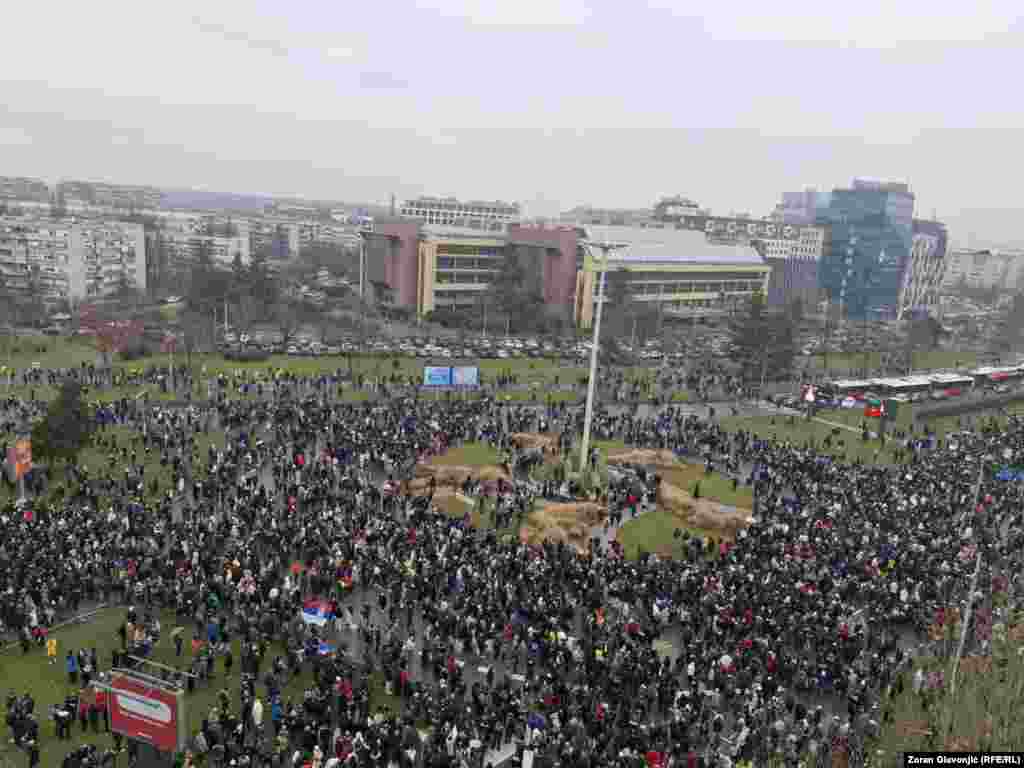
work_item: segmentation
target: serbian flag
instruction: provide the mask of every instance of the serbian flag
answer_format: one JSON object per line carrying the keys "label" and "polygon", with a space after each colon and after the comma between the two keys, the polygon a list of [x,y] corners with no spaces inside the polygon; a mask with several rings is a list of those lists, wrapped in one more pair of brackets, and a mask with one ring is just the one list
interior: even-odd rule
{"label": "serbian flag", "polygon": [[648,768],[661,768],[664,764],[664,753],[656,751],[648,751],[646,754],[646,761]]}
{"label": "serbian flag", "polygon": [[325,601],[313,599],[305,602],[302,611],[302,618],[305,623],[321,626],[326,624],[333,616],[329,604]]}
{"label": "serbian flag", "polygon": [[865,405],[864,416],[868,418],[879,418],[883,415],[884,407],[881,401],[876,398],[867,398],[865,401]]}

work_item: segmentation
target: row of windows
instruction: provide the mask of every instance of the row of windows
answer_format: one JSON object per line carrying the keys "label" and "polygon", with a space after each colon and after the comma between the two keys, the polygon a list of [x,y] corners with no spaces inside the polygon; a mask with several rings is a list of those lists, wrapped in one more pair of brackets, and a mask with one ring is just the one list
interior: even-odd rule
{"label": "row of windows", "polygon": [[486,231],[500,232],[504,230],[506,222],[502,221],[488,220],[458,216],[432,214],[422,216],[414,215],[413,218],[422,218],[429,224],[452,226],[457,226]]}
{"label": "row of windows", "polygon": [[477,303],[477,293],[465,293],[454,291],[434,291],[434,298],[435,304],[445,304],[452,305],[456,304],[467,305]]}
{"label": "row of windows", "polygon": [[439,284],[446,284],[450,283],[459,284],[479,284],[486,285],[490,284],[493,279],[493,273],[482,272],[463,272],[439,271],[436,275],[436,282]]}
{"label": "row of windows", "polygon": [[[704,272],[699,275],[688,273],[656,271],[631,273],[628,279],[630,284],[636,284],[649,282],[658,283],[691,283],[697,281],[701,282],[748,281],[757,276],[750,271],[723,271]],[[613,271],[609,276],[609,286],[616,275]]]}
{"label": "row of windows", "polygon": [[629,288],[630,292],[636,295],[656,295],[680,293],[726,293],[749,292],[759,290],[762,286],[762,281],[739,281],[702,283],[686,281],[679,281],[667,283],[651,283],[631,284]]}
{"label": "row of windows", "polygon": [[446,256],[437,258],[437,269],[464,269],[477,270],[481,269],[490,270],[497,270],[500,265],[494,258],[477,258],[463,257],[455,258]]}
{"label": "row of windows", "polygon": [[412,215],[443,214],[462,216],[483,216],[514,217],[519,215],[519,211],[512,207],[496,207],[465,205],[450,203],[434,204],[419,202],[402,207],[403,215]]}

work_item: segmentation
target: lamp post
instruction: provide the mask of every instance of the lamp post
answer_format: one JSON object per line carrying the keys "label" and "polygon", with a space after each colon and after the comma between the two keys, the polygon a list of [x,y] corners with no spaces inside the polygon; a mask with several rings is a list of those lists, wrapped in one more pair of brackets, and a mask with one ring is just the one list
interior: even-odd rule
{"label": "lamp post", "polygon": [[623,243],[600,242],[587,244],[601,250],[602,254],[600,263],[592,268],[600,273],[597,297],[597,305],[594,316],[589,376],[582,440],[581,445],[579,470],[581,474],[585,471],[588,460],[596,384],[598,353],[601,321],[603,305],[605,300],[605,287],[609,252],[627,245]]}

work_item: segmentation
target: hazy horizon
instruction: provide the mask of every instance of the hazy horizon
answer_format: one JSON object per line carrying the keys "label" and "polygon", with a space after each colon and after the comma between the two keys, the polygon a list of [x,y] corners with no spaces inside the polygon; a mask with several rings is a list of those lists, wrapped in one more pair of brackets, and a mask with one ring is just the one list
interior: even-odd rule
{"label": "hazy horizon", "polygon": [[917,196],[916,216],[946,221],[954,244],[1020,242],[1014,178],[1021,163],[1014,141],[1024,121],[1003,87],[1005,77],[1021,69],[1024,31],[1018,8],[1003,0],[976,8],[910,1],[890,9],[875,0],[855,10],[832,10],[801,0],[770,9],[750,3],[719,4],[685,16],[661,0],[640,7],[604,2],[471,3],[467,0],[379,3],[359,8],[358,14],[309,4],[179,2],[172,7],[113,1],[101,5],[17,6],[7,12],[8,35],[0,56],[7,74],[0,83],[0,174],[90,180],[231,193],[386,204],[392,193],[401,198],[422,194],[519,201],[528,215],[552,215],[579,205],[640,208],[665,195],[684,194],[716,213],[768,214],[785,190],[841,188],[856,176],[908,182]]}

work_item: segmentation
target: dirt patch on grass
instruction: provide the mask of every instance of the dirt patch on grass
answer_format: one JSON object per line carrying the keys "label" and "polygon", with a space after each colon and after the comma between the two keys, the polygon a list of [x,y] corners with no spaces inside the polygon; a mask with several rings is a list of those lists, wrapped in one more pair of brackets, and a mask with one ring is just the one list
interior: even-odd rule
{"label": "dirt patch on grass", "polygon": [[425,486],[428,486],[431,477],[435,478],[438,486],[445,485],[459,485],[469,478],[491,482],[495,482],[500,479],[511,483],[511,479],[506,469],[494,465],[474,466],[428,464],[417,464],[411,483],[415,483],[419,480],[426,480]]}
{"label": "dirt patch on grass", "polygon": [[456,492],[450,489],[437,489],[432,499],[432,503],[438,510],[451,517],[463,517],[466,512],[473,510],[473,506],[468,504],[459,497]]}
{"label": "dirt patch on grass", "polygon": [[672,513],[688,528],[695,528],[711,532],[731,540],[735,538],[739,531],[748,527],[752,521],[750,515],[724,508],[722,504],[704,499],[694,499],[692,495],[671,483],[663,481],[659,486],[657,500],[658,506]]}
{"label": "dirt patch on grass", "polygon": [[628,448],[610,453],[606,463],[613,465],[634,465],[657,469],[670,469],[679,467],[680,463],[676,456],[669,450],[661,450]]}
{"label": "dirt patch on grass", "polygon": [[514,433],[511,437],[513,441],[517,443],[522,449],[541,449],[548,453],[558,446],[558,439],[556,435],[551,435],[539,433]]}
{"label": "dirt patch on grass", "polygon": [[523,524],[520,534],[522,541],[531,544],[539,544],[545,541],[562,542],[575,547],[580,553],[585,552],[588,546],[590,532],[592,528],[603,523],[607,515],[605,506],[592,502],[550,504],[532,513]]}

